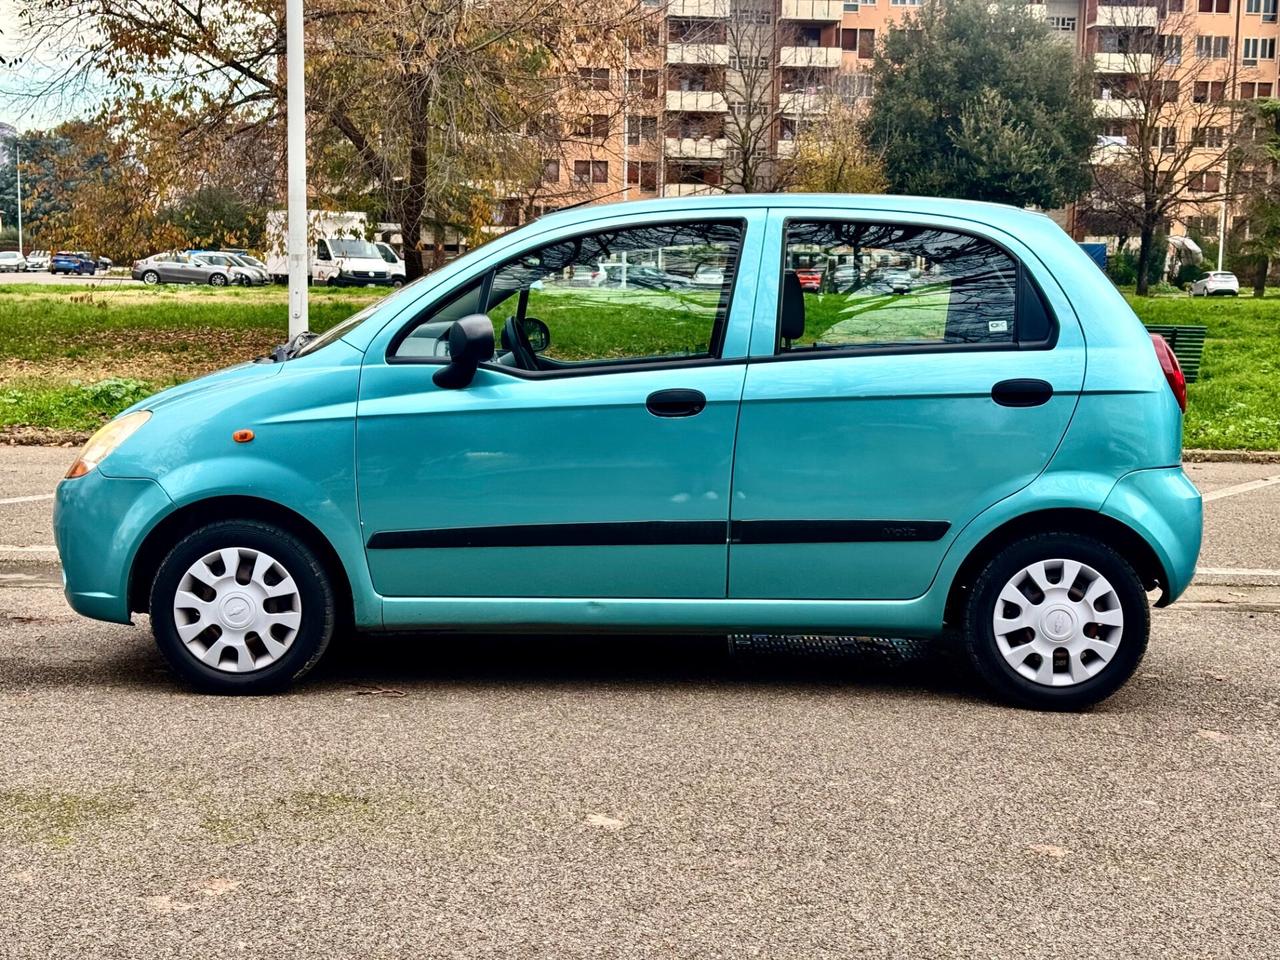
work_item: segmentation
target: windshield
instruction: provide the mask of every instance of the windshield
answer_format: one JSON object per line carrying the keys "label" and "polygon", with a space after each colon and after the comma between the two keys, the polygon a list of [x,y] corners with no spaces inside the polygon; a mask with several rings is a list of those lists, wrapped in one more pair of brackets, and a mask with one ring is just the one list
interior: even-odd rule
{"label": "windshield", "polygon": [[327,242],[333,256],[338,257],[381,259],[380,255],[373,245],[365,240],[357,239],[337,238],[339,239],[329,239]]}
{"label": "windshield", "polygon": [[375,301],[333,327],[309,341],[298,350],[296,355],[300,356],[312,353],[342,337],[369,318],[374,312],[406,296],[411,300],[417,295],[416,287],[422,284],[426,277],[421,277],[389,295]]}

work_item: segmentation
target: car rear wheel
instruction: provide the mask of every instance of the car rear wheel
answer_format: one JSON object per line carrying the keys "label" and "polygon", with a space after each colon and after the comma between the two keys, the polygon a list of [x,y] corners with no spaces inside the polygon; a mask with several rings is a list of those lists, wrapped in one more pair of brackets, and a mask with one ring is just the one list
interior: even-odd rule
{"label": "car rear wheel", "polygon": [[209,278],[208,284],[219,287],[226,286],[228,281],[226,275],[219,273],[214,273]]}
{"label": "car rear wheel", "polygon": [[173,669],[195,688],[216,693],[265,693],[283,689],[308,672],[321,658],[333,634],[337,612],[331,578],[314,551],[286,530],[259,521],[222,521],[200,528],[180,541],[162,562],[153,583],[150,601],[152,628],[159,649]]}
{"label": "car rear wheel", "polygon": [[1092,538],[1064,532],[1029,536],[1010,545],[988,563],[972,587],[965,614],[965,642],[978,674],[1000,697],[1020,705],[1042,709],[1068,710],[1088,707],[1108,697],[1129,679],[1145,654],[1149,630],[1149,610],[1143,586],[1132,566],[1110,547]]}

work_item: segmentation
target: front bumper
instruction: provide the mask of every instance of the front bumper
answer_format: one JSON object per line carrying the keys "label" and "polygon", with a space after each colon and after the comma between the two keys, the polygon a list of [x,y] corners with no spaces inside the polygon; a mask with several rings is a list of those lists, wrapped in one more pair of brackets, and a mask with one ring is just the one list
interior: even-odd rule
{"label": "front bumper", "polygon": [[1202,500],[1199,492],[1179,466],[1134,471],[1120,478],[1102,506],[1101,512],[1125,523],[1140,534],[1153,549],[1164,570],[1164,592],[1157,605],[1166,606],[1178,598],[1190,584],[1193,578],[1202,538]]}
{"label": "front bumper", "polygon": [[343,273],[339,273],[330,278],[327,282],[333,285],[342,286],[392,286],[392,280],[391,276],[375,277],[362,277]]}
{"label": "front bumper", "polygon": [[65,596],[73,609],[86,617],[120,623],[130,623],[128,592],[130,571],[139,546],[158,520],[172,508],[172,501],[155,480],[108,478],[95,469],[81,478],[62,481],[56,490],[54,509],[54,536],[62,562]]}

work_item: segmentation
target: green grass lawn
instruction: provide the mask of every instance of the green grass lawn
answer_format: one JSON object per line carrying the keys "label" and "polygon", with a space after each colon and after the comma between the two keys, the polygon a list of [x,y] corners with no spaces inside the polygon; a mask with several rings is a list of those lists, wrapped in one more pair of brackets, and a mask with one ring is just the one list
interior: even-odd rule
{"label": "green grass lawn", "polygon": [[1149,324],[1202,325],[1207,327],[1205,351],[1198,381],[1188,386],[1189,402],[1184,431],[1185,446],[1196,448],[1270,450],[1280,449],[1280,291],[1269,291],[1266,298],[1191,298],[1184,295],[1142,298],[1126,295],[1140,319]]}
{"label": "green grass lawn", "polygon": [[[284,288],[218,290],[191,286],[144,288],[139,285],[80,286],[0,285],[0,429],[14,439],[77,440],[121,409],[163,387],[265,353],[285,338],[287,310]],[[1183,296],[1129,298],[1140,318],[1151,324],[1206,324],[1208,336],[1200,381],[1192,385],[1185,433],[1187,447],[1280,449],[1280,293],[1261,299],[1193,299]],[[703,352],[714,314],[715,295],[706,291],[629,293],[602,291],[533,291],[528,312],[549,322],[554,340],[548,354],[566,360],[605,355],[630,356]],[[868,298],[852,311],[841,297],[827,295],[821,309],[809,310],[806,339],[837,336],[843,342],[866,342],[889,310],[911,309],[920,321],[920,337],[935,338],[938,311],[920,298]],[[322,331],[378,297],[382,291],[315,288],[311,292],[312,328]],[[592,321],[605,310],[614,326],[608,352],[598,340],[600,328]],[[496,326],[515,308],[513,300],[492,311]]]}

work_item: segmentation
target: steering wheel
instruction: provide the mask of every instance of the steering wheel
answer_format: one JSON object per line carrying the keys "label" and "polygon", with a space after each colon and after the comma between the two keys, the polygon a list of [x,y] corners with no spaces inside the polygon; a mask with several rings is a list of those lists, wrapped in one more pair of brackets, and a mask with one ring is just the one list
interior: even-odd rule
{"label": "steering wheel", "polygon": [[517,318],[513,316],[506,319],[501,334],[501,342],[504,349],[510,351],[517,367],[527,370],[537,370],[536,356],[531,343],[521,324]]}

